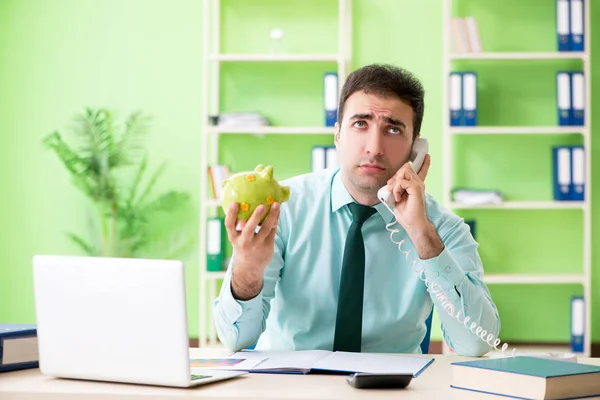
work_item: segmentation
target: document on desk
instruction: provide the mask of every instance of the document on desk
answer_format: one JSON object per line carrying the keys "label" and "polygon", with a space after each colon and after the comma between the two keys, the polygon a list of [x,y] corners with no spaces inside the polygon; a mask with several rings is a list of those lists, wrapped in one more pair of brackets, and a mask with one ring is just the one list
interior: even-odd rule
{"label": "document on desk", "polygon": [[255,358],[264,360],[247,371],[252,372],[275,373],[297,373],[306,374],[311,372],[316,373],[321,372],[347,374],[358,372],[375,373],[411,374],[416,377],[435,360],[430,357],[415,357],[407,355],[396,355],[373,353],[334,352],[323,350],[305,350],[301,351],[245,351],[233,353],[229,357],[250,359]]}
{"label": "document on desk", "polygon": [[240,371],[246,371],[250,370],[262,362],[266,358],[261,358],[256,356],[254,357],[231,357],[209,358],[190,358],[190,367],[195,370],[208,369],[237,370]]}

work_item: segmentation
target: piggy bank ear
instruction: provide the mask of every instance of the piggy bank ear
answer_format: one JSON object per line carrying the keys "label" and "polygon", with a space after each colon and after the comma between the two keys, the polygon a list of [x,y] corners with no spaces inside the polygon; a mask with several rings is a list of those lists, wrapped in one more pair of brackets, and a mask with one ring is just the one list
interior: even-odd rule
{"label": "piggy bank ear", "polygon": [[222,181],[221,187],[224,188],[225,188],[225,186],[229,183],[229,179],[226,179]]}
{"label": "piggy bank ear", "polygon": [[269,180],[272,180],[273,176],[273,167],[271,166],[266,166],[262,172],[263,176]]}
{"label": "piggy bank ear", "polygon": [[264,166],[262,164],[258,164],[260,165],[257,165],[254,171],[256,172],[260,172],[264,170]]}

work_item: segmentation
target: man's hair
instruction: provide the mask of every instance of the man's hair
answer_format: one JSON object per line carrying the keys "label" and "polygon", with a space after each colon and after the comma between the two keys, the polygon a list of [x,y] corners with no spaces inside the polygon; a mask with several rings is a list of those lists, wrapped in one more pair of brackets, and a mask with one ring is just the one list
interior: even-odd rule
{"label": "man's hair", "polygon": [[412,108],[414,112],[413,125],[413,140],[420,132],[424,111],[424,90],[422,85],[418,79],[411,73],[404,69],[390,65],[384,64],[372,64],[361,68],[350,73],[341,91],[338,108],[338,121],[341,126],[343,116],[345,103],[352,94],[358,91],[362,91],[379,96],[387,96],[394,95],[398,97]]}

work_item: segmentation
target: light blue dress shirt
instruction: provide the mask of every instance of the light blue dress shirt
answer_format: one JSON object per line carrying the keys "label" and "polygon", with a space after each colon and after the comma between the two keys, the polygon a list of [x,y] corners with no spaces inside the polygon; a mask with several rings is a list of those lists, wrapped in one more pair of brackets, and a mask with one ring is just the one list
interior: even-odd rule
{"label": "light blue dress shirt", "polygon": [[[245,301],[234,299],[230,286],[234,253],[218,298],[214,302],[214,319],[219,339],[231,350],[240,350],[256,344],[256,350],[282,350],[333,349],[334,336],[344,245],[352,217],[347,204],[354,201],[341,180],[339,170],[326,170],[292,178],[279,183],[290,186],[290,201],[282,203],[273,258],[264,273],[264,287],[255,298]],[[425,321],[435,304],[439,315],[445,342],[458,354],[472,356],[484,355],[491,347],[461,322],[446,313],[436,295],[428,291],[425,284],[413,269],[413,261],[418,260],[416,268],[423,269],[429,285],[436,282],[461,314],[462,322],[465,313],[496,338],[500,329],[498,312],[483,281],[483,270],[476,243],[462,219],[440,206],[430,195],[426,195],[427,217],[436,228],[445,248],[439,256],[428,260],[419,260],[416,251],[402,227],[397,222],[392,228],[400,230],[393,237],[398,242],[405,238],[401,250],[410,251],[408,259],[391,240],[386,225],[396,220],[384,204],[375,205],[377,211],[363,225],[362,231],[365,243],[365,272],[362,341],[362,352],[421,353],[420,345],[426,333]]]}

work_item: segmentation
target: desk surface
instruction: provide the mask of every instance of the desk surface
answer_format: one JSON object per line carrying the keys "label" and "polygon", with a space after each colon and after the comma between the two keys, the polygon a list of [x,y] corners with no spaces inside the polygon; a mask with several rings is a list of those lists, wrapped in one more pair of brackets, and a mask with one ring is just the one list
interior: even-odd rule
{"label": "desk surface", "polygon": [[[60,379],[42,376],[37,368],[0,374],[0,400],[45,400],[112,399],[116,398],[131,400],[143,399],[168,400],[194,397],[217,399],[325,399],[396,399],[401,395],[403,399],[500,399],[504,397],[480,394],[451,388],[451,362],[470,359],[465,357],[441,355],[430,355],[436,359],[422,374],[412,380],[407,389],[356,389],[347,384],[343,375],[295,375],[249,374],[234,379],[198,387],[184,389]],[[208,350],[190,349],[193,356],[214,356],[224,354]],[[578,362],[596,365],[600,365],[600,358],[580,358]]]}

